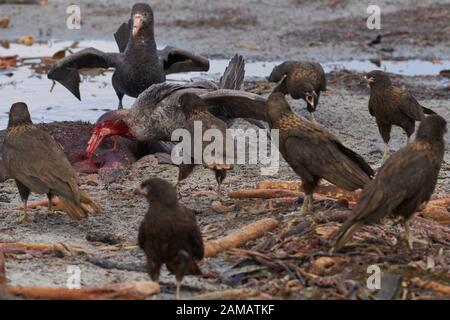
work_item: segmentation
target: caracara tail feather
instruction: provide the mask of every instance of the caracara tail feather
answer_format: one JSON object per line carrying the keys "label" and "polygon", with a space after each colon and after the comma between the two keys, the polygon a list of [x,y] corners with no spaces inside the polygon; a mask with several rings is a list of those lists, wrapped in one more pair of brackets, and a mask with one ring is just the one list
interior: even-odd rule
{"label": "caracara tail feather", "polygon": [[100,205],[90,198],[88,193],[86,191],[82,190],[80,190],[80,201],[83,208],[85,208],[86,211],[91,214],[101,213],[103,210],[103,209]]}
{"label": "caracara tail feather", "polygon": [[344,223],[338,231],[338,233],[333,247],[333,251],[336,252],[340,251],[344,245],[348,242],[356,231],[362,224],[362,222],[360,221],[356,221],[356,223],[353,219],[349,219]]}
{"label": "caracara tail feather", "polygon": [[348,148],[341,144],[339,144],[339,149],[349,158],[358,165],[358,167],[364,171],[369,177],[374,177],[375,173],[371,166],[367,163],[363,157],[352,150]]}
{"label": "caracara tail feather", "polygon": [[72,219],[76,220],[80,220],[84,219],[88,217],[88,212],[85,211],[81,206],[81,205],[74,202],[68,199],[60,197],[61,205],[63,209]]}
{"label": "caracara tail feather", "polygon": [[424,114],[431,115],[436,115],[437,113],[430,109],[425,107],[421,106],[424,113]]}
{"label": "caracara tail feather", "polygon": [[102,212],[102,207],[90,198],[86,191],[80,190],[80,203],[76,203],[75,201],[62,197],[58,197],[61,203],[63,209],[72,219],[77,220],[81,220],[87,218],[89,214],[94,214]]}

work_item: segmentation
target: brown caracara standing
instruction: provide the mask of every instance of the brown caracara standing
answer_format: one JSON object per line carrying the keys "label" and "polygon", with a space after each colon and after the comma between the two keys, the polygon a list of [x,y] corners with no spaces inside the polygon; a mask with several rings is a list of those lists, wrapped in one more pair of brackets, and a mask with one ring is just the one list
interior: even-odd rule
{"label": "brown caracara standing", "polygon": [[[218,185],[217,192],[217,198],[220,202],[221,196],[221,185],[226,176],[227,170],[232,169],[232,164],[228,163],[226,158],[227,152],[232,146],[227,146],[227,126],[225,122],[214,116],[208,111],[208,107],[204,101],[197,95],[193,93],[184,93],[179,100],[180,104],[186,117],[186,124],[185,128],[189,131],[192,139],[191,158],[191,164],[180,164],[179,171],[178,181],[185,179],[191,174],[195,166],[194,159],[194,147],[197,143],[201,154],[202,158],[198,160],[203,162],[204,167],[214,171],[216,180]],[[205,149],[212,141],[194,141],[194,123],[201,123],[203,135],[209,129],[218,130],[222,137],[221,150],[216,149],[209,159],[202,156]]]}
{"label": "brown caracara standing", "polygon": [[308,111],[311,115],[311,120],[315,122],[314,113],[317,107],[319,100],[321,91],[326,91],[327,84],[326,81],[325,73],[321,65],[317,63],[298,61],[287,61],[274,68],[268,79],[271,82],[278,82],[281,80],[280,84],[274,89],[274,92],[281,92],[284,94],[290,94],[293,99],[302,99],[306,101]]}
{"label": "brown caracara standing", "polygon": [[153,281],[158,281],[161,267],[165,263],[170,272],[174,273],[176,277],[176,298],[180,299],[180,293],[181,281],[185,275],[200,275],[201,271],[197,265],[197,261],[202,259],[204,255],[204,249],[202,237],[193,211],[178,203],[176,191],[174,187],[166,181],[158,178],[151,178],[142,183],[140,187],[135,193],[145,196],[150,205],[144,219],[139,228],[138,240],[139,246],[146,252],[148,273]]}
{"label": "brown caracara standing", "polygon": [[305,197],[302,209],[303,213],[312,211],[312,194],[322,178],[343,189],[351,191],[364,187],[371,179],[374,174],[372,169],[361,156],[346,147],[333,135],[318,125],[303,119],[293,112],[283,94],[279,93],[272,93],[269,97],[267,103],[267,110],[268,118],[271,129],[279,129],[279,149],[282,155],[291,167],[301,178],[305,193]]}
{"label": "brown caracara standing", "polygon": [[61,201],[61,205],[71,218],[76,219],[86,218],[89,213],[97,213],[101,211],[101,207],[92,200],[87,193],[78,187],[78,178],[61,148],[48,133],[37,128],[33,124],[26,104],[20,102],[12,105],[10,110],[7,131],[3,146],[3,157],[4,165],[10,177],[15,179],[21,197],[24,202],[24,217],[21,222],[28,220],[27,202],[30,192],[41,194],[46,194],[49,200],[49,210],[52,211],[52,197],[58,196]]}
{"label": "brown caracara standing", "polygon": [[418,129],[416,140],[392,155],[384,164],[375,178],[364,189],[357,204],[353,210],[352,216],[342,225],[337,234],[334,250],[339,251],[361,225],[374,223],[387,216],[394,214],[404,218],[405,230],[410,248],[412,248],[414,240],[409,231],[408,220],[422,204],[428,202],[434,190],[445,151],[444,136],[446,129],[446,121],[438,115],[432,115],[423,120]]}
{"label": "brown caracara standing", "polygon": [[413,96],[407,91],[405,91],[398,87],[392,85],[391,81],[388,74],[382,71],[375,70],[366,74],[365,78],[370,88],[369,111],[372,116],[375,117],[379,130],[385,145],[383,159],[384,162],[387,158],[389,153],[389,142],[392,125],[401,127],[407,135],[407,144],[410,137],[415,131],[415,121],[421,121],[425,118],[424,114],[436,114],[431,110],[421,106]]}

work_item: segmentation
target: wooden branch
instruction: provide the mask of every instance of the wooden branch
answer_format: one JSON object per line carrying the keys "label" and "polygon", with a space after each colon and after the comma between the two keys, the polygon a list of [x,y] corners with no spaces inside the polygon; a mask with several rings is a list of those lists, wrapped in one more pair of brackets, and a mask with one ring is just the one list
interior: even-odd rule
{"label": "wooden branch", "polygon": [[450,214],[446,207],[440,206],[438,206],[436,202],[434,202],[430,201],[425,208],[423,208],[420,212],[423,217],[435,220],[436,221],[443,224],[448,224],[450,221]]}
{"label": "wooden branch", "polygon": [[238,289],[231,289],[227,290],[207,293],[193,296],[187,298],[187,300],[226,300],[247,299],[255,296],[259,294],[256,290]]}
{"label": "wooden branch", "polygon": [[212,257],[224,251],[238,246],[247,242],[258,238],[266,234],[270,231],[274,229],[278,226],[278,221],[274,219],[270,218],[266,218],[252,223],[240,229],[236,230],[232,232],[228,235],[220,239],[210,241],[205,244],[205,257]]}
{"label": "wooden branch", "polygon": [[54,255],[60,257],[71,256],[71,251],[65,244],[59,243],[52,244],[36,243],[0,243],[0,251],[6,254],[24,254],[28,253],[34,255]]}
{"label": "wooden branch", "polygon": [[[295,191],[282,189],[238,189],[240,190],[235,190],[228,193],[228,197],[236,199],[243,198],[251,198],[274,199],[278,199],[272,204],[276,207],[295,204],[296,201],[304,195],[302,192]],[[351,202],[344,198],[335,198],[314,193],[314,199],[317,200],[345,201],[347,207],[352,207],[355,205],[355,202]]]}
{"label": "wooden branch", "polygon": [[82,287],[79,289],[70,289],[62,287],[30,287],[6,286],[6,290],[11,294],[15,296],[20,296],[29,299],[62,300],[111,300],[115,299],[124,300],[142,300],[150,296],[160,293],[160,288],[158,283],[150,281],[140,281],[138,282],[128,282],[109,285],[102,287]]}
{"label": "wooden branch", "polygon": [[[327,197],[333,199],[345,199],[350,202],[355,202],[359,199],[360,191],[351,192],[338,188],[332,184],[326,183],[322,183],[315,189],[315,194],[319,194]],[[280,189],[300,192],[304,192],[304,189],[298,181],[293,181],[268,180],[257,183],[256,188],[259,189]]]}
{"label": "wooden branch", "polygon": [[450,206],[450,194],[440,194],[436,195],[433,195],[431,201],[428,203],[431,204],[439,206],[448,207]]}
{"label": "wooden branch", "polygon": [[[27,204],[27,208],[32,209],[36,209],[40,207],[48,207],[48,199],[44,200],[42,200],[31,202]],[[52,198],[52,205],[54,210],[59,210],[63,211],[65,209],[64,208],[61,201],[56,196]],[[14,207],[12,210],[22,210],[23,208],[22,204],[21,206]]]}
{"label": "wooden branch", "polygon": [[265,181],[261,181],[256,184],[256,189],[281,189],[295,191],[301,191],[301,183],[298,181],[293,181],[267,180],[263,180]]}
{"label": "wooden branch", "polygon": [[445,294],[450,296],[450,286],[445,285],[438,282],[433,281],[429,280],[423,280],[418,277],[416,277],[409,280],[414,285],[421,288],[426,289],[432,290],[437,292]]}

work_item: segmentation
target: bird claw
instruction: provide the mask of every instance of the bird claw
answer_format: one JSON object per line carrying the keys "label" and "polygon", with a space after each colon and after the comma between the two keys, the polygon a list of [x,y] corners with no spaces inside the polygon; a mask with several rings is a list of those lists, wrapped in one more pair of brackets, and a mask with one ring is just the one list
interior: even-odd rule
{"label": "bird claw", "polygon": [[417,243],[422,244],[426,246],[430,245],[429,244],[427,241],[416,238],[416,237],[411,236],[407,238],[408,246],[410,250],[413,250],[414,248],[414,243]]}
{"label": "bird claw", "polygon": [[311,205],[305,205],[307,206],[302,206],[301,210],[301,214],[304,215],[313,215],[314,213],[314,207]]}

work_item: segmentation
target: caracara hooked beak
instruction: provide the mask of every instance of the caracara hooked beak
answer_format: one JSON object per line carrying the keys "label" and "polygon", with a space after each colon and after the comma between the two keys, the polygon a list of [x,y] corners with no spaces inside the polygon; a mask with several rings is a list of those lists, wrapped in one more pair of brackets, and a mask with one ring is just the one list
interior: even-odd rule
{"label": "caracara hooked beak", "polygon": [[133,195],[147,196],[148,194],[147,189],[145,187],[141,186],[140,187],[135,189],[133,193],[135,194]]}
{"label": "caracara hooked beak", "polygon": [[312,107],[315,107],[315,102],[317,98],[317,93],[316,95],[315,91],[310,91],[305,93],[305,99],[308,104]]}
{"label": "caracara hooked beak", "polygon": [[364,76],[365,81],[369,84],[369,85],[375,81],[374,77],[370,77]]}

